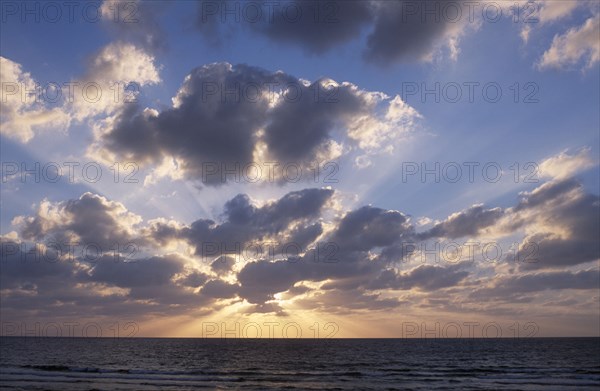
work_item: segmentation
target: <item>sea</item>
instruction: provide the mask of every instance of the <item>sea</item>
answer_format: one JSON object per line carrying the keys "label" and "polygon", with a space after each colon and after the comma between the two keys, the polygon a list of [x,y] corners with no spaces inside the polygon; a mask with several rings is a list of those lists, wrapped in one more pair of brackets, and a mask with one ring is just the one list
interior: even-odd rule
{"label": "sea", "polygon": [[252,390],[449,390],[600,390],[600,338],[400,339],[196,339],[174,338],[93,338],[0,337],[0,390],[172,390],[217,389]]}

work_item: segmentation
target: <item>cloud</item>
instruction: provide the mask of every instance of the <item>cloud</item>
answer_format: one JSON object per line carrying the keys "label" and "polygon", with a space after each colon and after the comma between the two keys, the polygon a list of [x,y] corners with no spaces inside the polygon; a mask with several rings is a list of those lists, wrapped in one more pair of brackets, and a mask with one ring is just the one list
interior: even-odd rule
{"label": "cloud", "polygon": [[393,281],[386,286],[393,289],[411,289],[416,288],[425,291],[433,291],[458,285],[463,280],[469,275],[469,272],[460,269],[465,266],[460,265],[451,265],[443,267],[430,265],[422,265],[413,269],[408,272],[397,275]]}
{"label": "cloud", "polygon": [[25,143],[29,141],[35,136],[35,132],[51,129],[59,129],[66,130],[70,123],[70,116],[60,107],[51,107],[49,100],[60,92],[53,91],[50,85],[43,87],[32,78],[29,72],[24,72],[21,65],[7,58],[0,56],[0,83],[2,90],[2,113],[0,119],[0,123],[3,135]]}
{"label": "cloud", "polygon": [[478,300],[490,300],[511,301],[526,294],[535,293],[547,290],[559,290],[570,289],[585,290],[598,289],[600,282],[598,278],[598,270],[589,269],[577,272],[563,271],[543,272],[521,275],[506,276],[494,282],[490,286],[479,288],[470,294],[471,297]]}
{"label": "cloud", "polygon": [[303,190],[290,192],[278,200],[267,203],[260,207],[254,206],[247,195],[241,194],[226,202],[223,215],[224,219],[221,223],[205,219],[200,219],[193,222],[188,226],[175,226],[162,222],[157,222],[150,227],[146,233],[150,239],[162,243],[172,240],[184,240],[195,249],[195,255],[207,257],[225,250],[240,253],[242,249],[254,244],[259,247],[253,247],[249,253],[257,253],[261,250],[266,251],[270,248],[274,255],[284,250],[283,246],[287,243],[291,243],[293,238],[298,236],[298,232],[314,230],[314,220],[319,218],[322,210],[334,194],[332,189],[304,189]]}
{"label": "cloud", "polygon": [[207,274],[197,271],[193,271],[180,280],[181,284],[188,287],[197,288],[203,286],[205,282],[207,282],[209,278]]}
{"label": "cloud", "polygon": [[585,192],[582,185],[573,179],[549,182],[528,193],[523,193],[523,197],[517,206],[510,210],[511,219],[515,226],[524,225],[530,233],[525,237],[520,246],[520,251],[529,254],[525,262],[520,263],[520,268],[527,269],[556,268],[576,265],[600,259],[600,247],[597,240],[600,235],[600,198],[596,195],[590,194]]}
{"label": "cloud", "polygon": [[[370,254],[370,250],[392,246],[400,242],[405,235],[411,235],[413,229],[406,216],[399,212],[366,206],[349,212],[341,218],[336,227],[323,241],[332,247],[325,246],[312,249],[298,257],[274,261],[260,260],[246,264],[238,274],[238,280],[241,286],[240,295],[250,302],[259,304],[273,300],[276,294],[287,291],[300,281],[322,282],[329,281],[320,289],[356,289],[370,286],[370,290],[383,288],[372,285],[387,270],[384,262],[376,259],[375,254]],[[263,282],[268,280],[274,282],[267,285]]]}
{"label": "cloud", "polygon": [[368,251],[376,247],[383,247],[391,245],[397,241],[405,234],[412,234],[413,229],[406,216],[400,212],[381,209],[369,206],[365,206],[348,213],[343,217],[336,229],[332,234],[331,239],[346,251]]}
{"label": "cloud", "polygon": [[[274,42],[289,46],[295,45],[313,54],[322,54],[349,42],[358,40],[364,32],[368,32],[367,45],[364,51],[364,59],[382,65],[387,65],[399,62],[432,61],[444,48],[448,49],[451,58],[455,59],[459,51],[458,42],[467,25],[466,18],[458,17],[456,21],[446,15],[444,2],[432,2],[427,6],[435,9],[435,15],[427,15],[421,3],[413,1],[337,1],[319,2],[300,0],[289,0],[275,5],[253,6],[252,14],[245,6],[233,1],[214,2],[204,1],[199,4],[196,26],[206,39],[213,43],[219,42],[220,36],[249,31],[257,33]],[[241,25],[241,31],[235,31],[234,22]]]}
{"label": "cloud", "polygon": [[467,209],[451,215],[445,220],[436,224],[428,231],[420,235],[423,239],[438,237],[454,239],[467,236],[476,236],[484,232],[486,228],[492,226],[504,215],[504,211],[500,208],[487,209],[482,205],[474,205]]}
{"label": "cloud", "polygon": [[538,8],[538,13],[537,11],[539,22],[542,24],[553,22],[564,18],[572,14],[576,8],[585,4],[585,1],[580,2],[564,1],[556,1],[542,0],[537,4]]}
{"label": "cloud", "polygon": [[[46,246],[52,257],[61,261],[35,270],[7,267],[9,302],[16,306],[19,300],[35,300],[33,292],[51,290],[55,284],[64,284],[60,294],[73,301],[83,285],[89,287],[81,302],[96,300],[94,295],[103,295],[130,303],[143,302],[147,312],[166,307],[169,313],[190,310],[206,311],[208,307],[245,303],[244,312],[274,313],[284,315],[288,302],[341,313],[373,309],[390,309],[406,302],[394,296],[401,290],[426,298],[442,291],[461,292],[472,284],[480,286],[482,296],[501,290],[496,278],[506,278],[507,284],[541,286],[550,281],[555,289],[574,289],[581,279],[589,286],[589,273],[568,277],[561,286],[558,268],[572,267],[600,259],[598,240],[600,234],[599,197],[585,192],[582,184],[571,178],[547,182],[528,192],[523,192],[514,206],[501,209],[476,205],[451,215],[423,233],[418,233],[409,216],[401,212],[367,205],[325,218],[334,195],[332,189],[306,189],[290,192],[278,199],[256,203],[248,195],[240,194],[225,202],[218,221],[201,218],[188,224],[160,219],[145,222],[122,204],[88,192],[77,199],[55,203],[42,201],[32,216],[20,216],[13,221],[20,231],[3,240],[17,241],[19,236],[40,244],[51,239],[92,240],[110,248],[93,261],[82,259],[81,255],[57,254],[55,248]],[[532,256],[523,261],[510,254],[500,263],[481,269],[473,262],[410,266],[404,259],[405,243],[417,244],[435,238],[484,236],[522,235],[519,252]],[[115,240],[136,242],[140,250],[132,259],[121,251],[114,254],[111,245]],[[302,244],[299,251],[289,254],[284,246],[291,241]],[[508,277],[529,276],[531,270],[544,270],[532,276],[511,283]],[[346,291],[355,298],[343,304],[339,299]],[[10,256],[21,257],[32,252],[19,249]],[[536,243],[535,254],[529,253],[527,243]],[[167,252],[177,248],[177,255]]]}
{"label": "cloud", "polygon": [[359,290],[354,291],[342,290],[328,290],[315,293],[307,297],[301,298],[295,301],[296,305],[316,312],[320,311],[330,314],[346,314],[358,311],[388,311],[399,307],[404,303],[396,298],[390,297],[384,297],[378,293],[369,293]]}
{"label": "cloud", "polygon": [[566,179],[547,182],[541,185],[529,192],[520,193],[521,197],[520,201],[513,209],[517,211],[539,208],[556,201],[564,202],[566,197],[573,192],[581,191],[581,185],[574,178],[566,178]]}
{"label": "cloud", "polygon": [[118,36],[119,40],[130,42],[134,42],[138,45],[151,51],[164,50],[167,46],[166,34],[158,22],[159,15],[163,12],[169,2],[151,2],[136,0],[105,0],[100,7],[101,17],[107,27]]}
{"label": "cloud", "polygon": [[[427,4],[411,1],[383,1],[377,3],[376,17],[373,32],[367,37],[367,49],[364,57],[369,61],[384,65],[396,62],[418,61],[431,62],[439,51],[445,47],[449,49],[452,57],[456,58],[458,49],[457,44],[465,26],[465,21],[453,21],[449,18],[439,16],[443,14],[439,11],[444,2],[435,2]],[[435,9],[432,15],[426,15],[425,6]]]}
{"label": "cloud", "polygon": [[350,83],[337,83],[326,78],[310,83],[279,71],[274,73],[255,67],[217,63],[194,69],[187,77],[173,100],[173,107],[160,112],[149,109],[142,110],[132,105],[124,108],[97,138],[95,148],[141,163],[160,165],[163,160],[175,160],[187,179],[199,180],[206,185],[219,185],[232,178],[226,170],[240,171],[255,163],[275,162],[281,165],[296,163],[301,168],[314,161],[327,161],[341,141],[376,153],[378,144],[366,142],[376,134],[387,149],[400,134],[411,130],[420,115],[397,97],[391,99],[381,93],[365,91]]}
{"label": "cloud", "polygon": [[589,148],[585,148],[574,154],[570,154],[566,151],[561,152],[560,154],[549,158],[540,163],[539,168],[539,174],[544,177],[548,177],[556,179],[565,179],[594,166],[598,164],[591,159]]}
{"label": "cloud", "polygon": [[40,203],[34,216],[17,216],[12,223],[20,226],[21,236],[27,240],[40,241],[50,239],[59,244],[77,244],[93,246],[103,252],[110,252],[116,244],[123,247],[127,244],[132,244],[136,239],[136,225],[141,222],[141,217],[128,211],[122,203],[108,200],[104,197],[87,192],[78,199],[55,203],[45,200]]}
{"label": "cloud", "polygon": [[573,66],[583,62],[585,68],[590,68],[600,60],[600,43],[597,38],[600,33],[600,13],[596,13],[595,15],[589,18],[580,26],[569,29],[566,33],[555,36],[549,49],[544,52],[538,64],[539,69],[545,69],[552,68],[561,69],[569,66]]}
{"label": "cloud", "polygon": [[219,298],[223,299],[232,298],[236,296],[239,288],[236,284],[230,284],[225,282],[221,280],[209,280],[203,287],[201,291],[202,294],[208,297],[215,298]]}
{"label": "cloud", "polygon": [[[88,278],[92,281],[106,283],[124,288],[148,287],[156,287],[159,293],[160,287],[169,284],[176,274],[183,272],[184,268],[184,260],[172,255],[163,257],[153,257],[146,259],[134,261],[120,261],[110,256],[106,256],[97,261],[91,270]],[[194,274],[195,278],[199,275]]]}
{"label": "cloud", "polygon": [[160,78],[158,69],[154,63],[155,60],[153,56],[132,44],[119,41],[105,46],[94,55],[90,59],[89,67],[87,71],[87,79],[103,82],[126,81],[134,81],[138,82],[142,85],[153,84],[160,82]]}
{"label": "cloud", "polygon": [[[1,120],[2,126],[2,134],[23,142],[28,142],[35,136],[35,132],[44,129],[60,129],[67,131],[74,121],[81,122],[96,117],[101,122],[106,120],[109,124],[114,120],[110,116],[132,104],[139,98],[141,87],[160,83],[159,68],[155,63],[154,57],[143,50],[131,44],[122,42],[114,42],[102,48],[89,58],[87,71],[83,76],[64,83],[50,82],[43,86],[38,84],[29,73],[23,72],[21,65],[3,57],[0,58],[1,68],[0,76],[3,92],[3,107]],[[95,122],[91,126],[98,127],[99,123]]]}
{"label": "cloud", "polygon": [[[246,31],[261,35],[281,45],[296,45],[313,54],[322,54],[357,37],[363,28],[372,21],[373,3],[369,1],[335,1],[320,3],[309,0],[287,0],[276,3],[254,3],[250,5],[229,0],[216,1],[202,1],[198,3],[198,12],[195,26],[211,44],[222,44],[223,38]],[[242,25],[241,31],[237,31],[236,25]]]}
{"label": "cloud", "polygon": [[521,31],[521,37],[526,44],[528,41],[534,26],[539,27],[552,23],[570,16],[577,8],[582,6],[586,3],[583,1],[565,1],[541,0],[534,3],[527,1],[522,1],[516,4],[521,11],[525,23]]}
{"label": "cloud", "polygon": [[[283,12],[273,12],[273,19],[262,23],[253,23],[249,25],[253,30],[262,34],[275,42],[297,44],[312,53],[321,54],[349,41],[357,37],[366,24],[372,20],[373,5],[368,1],[335,1],[319,4],[311,0],[292,0],[280,5],[287,11]],[[298,16],[294,16],[293,12],[298,12]]]}
{"label": "cloud", "polygon": [[223,274],[232,271],[234,265],[236,261],[235,258],[228,256],[220,256],[211,263],[211,267],[212,271],[218,274]]}
{"label": "cloud", "polygon": [[178,284],[177,275],[183,275],[185,280],[194,273],[185,276],[187,268],[184,259],[176,255],[157,256],[129,261],[110,255],[106,255],[91,263],[82,260],[74,261],[49,248],[44,248],[42,244],[31,246],[24,243],[0,238],[2,249],[2,273],[0,277],[2,292],[0,299],[3,310],[3,316],[13,319],[24,319],[34,313],[37,320],[46,319],[75,318],[85,314],[89,317],[107,317],[125,316],[139,320],[156,313],[163,314],[181,314],[220,308],[213,298],[191,291],[187,286]]}
{"label": "cloud", "polygon": [[75,80],[82,88],[80,92],[68,107],[73,117],[79,121],[83,121],[92,117],[99,116],[103,119],[134,104],[141,92],[140,87],[157,84],[161,81],[159,73],[159,67],[155,62],[155,57],[143,49],[130,43],[117,41],[103,47],[88,58],[86,74]]}

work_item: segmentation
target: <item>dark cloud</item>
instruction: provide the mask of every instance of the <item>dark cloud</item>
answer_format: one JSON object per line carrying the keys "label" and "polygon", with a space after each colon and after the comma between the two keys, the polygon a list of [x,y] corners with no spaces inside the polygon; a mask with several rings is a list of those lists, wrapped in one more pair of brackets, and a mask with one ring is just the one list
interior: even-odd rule
{"label": "dark cloud", "polygon": [[328,313],[346,314],[351,312],[364,310],[371,311],[381,311],[390,310],[398,307],[405,303],[395,298],[384,298],[380,293],[370,293],[360,290],[351,291],[345,290],[327,290],[329,291],[317,292],[309,297],[300,299],[295,302],[298,306],[316,311],[322,311]]}
{"label": "dark cloud", "polygon": [[279,316],[287,316],[287,314],[282,307],[278,304],[274,302],[268,302],[270,303],[257,304],[253,305],[243,311],[248,314],[259,313],[273,313]]}
{"label": "dark cloud", "polygon": [[537,234],[529,236],[522,243],[520,249],[520,258],[517,258],[513,255],[507,257],[507,261],[520,261],[520,268],[525,269],[559,268],[577,265],[593,261],[600,259],[600,251],[598,239],[599,230],[590,232],[586,232],[587,236],[583,237],[574,237],[566,239],[549,234]]}
{"label": "dark cloud", "polygon": [[[382,264],[369,260],[368,251],[374,248],[392,245],[406,233],[412,230],[405,216],[398,212],[369,207],[364,207],[346,214],[340,221],[337,228],[327,239],[327,243],[334,247],[322,247],[308,251],[299,258],[270,262],[263,260],[246,264],[237,276],[241,286],[240,295],[253,303],[259,303],[274,299],[274,295],[292,288],[297,283],[303,281],[324,281],[332,278],[331,287],[324,286],[323,289],[339,289],[344,282],[352,288],[367,284],[371,280],[377,278],[382,268]],[[264,281],[274,281],[266,285]]]}
{"label": "dark cloud", "polygon": [[292,230],[289,237],[289,242],[298,244],[302,249],[307,248],[311,244],[323,233],[323,229],[321,223],[316,223],[311,225],[307,226],[298,227]]}
{"label": "dark cloud", "polygon": [[[308,86],[304,86],[299,90],[303,92],[295,99],[285,100],[273,110],[270,121],[265,130],[265,138],[270,152],[281,162],[292,162],[315,158],[314,154],[318,147],[328,140],[333,129],[348,122],[358,114],[365,114],[368,110],[368,103],[365,98],[349,85],[341,85],[328,87],[317,81]],[[335,94],[329,103],[326,98],[315,99],[315,91],[320,90],[322,95],[326,96],[325,88],[331,88]]]}
{"label": "dark cloud", "polygon": [[[521,260],[520,267],[524,269],[554,268],[576,265],[600,259],[600,197],[593,194],[586,193],[581,184],[572,179],[547,183],[528,193],[524,193],[522,199],[514,209],[515,220],[524,222],[531,219],[540,227],[537,232],[527,236],[521,245]],[[515,261],[515,255],[507,256],[508,261]]]}
{"label": "dark cloud", "polygon": [[453,239],[468,236],[476,236],[480,234],[483,229],[493,226],[504,214],[504,211],[500,208],[486,209],[480,205],[475,205],[465,210],[449,216],[445,221],[437,224],[428,231],[420,235],[420,238],[425,239],[436,237],[441,237]]}
{"label": "dark cloud", "polygon": [[235,297],[238,291],[239,286],[235,284],[230,284],[221,280],[209,280],[203,287],[201,291],[202,295],[213,298],[222,299],[231,298]]}
{"label": "dark cloud", "polygon": [[143,286],[150,286],[159,287],[170,283],[175,275],[182,272],[184,264],[182,260],[175,256],[154,257],[141,260],[127,261],[108,256],[99,259],[89,273],[89,281],[107,283],[124,288],[129,288]]}
{"label": "dark cloud", "polygon": [[[120,156],[142,163],[159,163],[164,157],[175,157],[186,176],[208,185],[217,185],[237,177],[227,173],[227,169],[239,173],[254,161],[254,153],[259,143],[266,144],[269,159],[284,164],[292,163],[301,164],[314,160],[318,152],[326,150],[334,130],[352,122],[352,118],[373,112],[372,104],[361,91],[347,83],[334,87],[325,86],[326,81],[320,80],[308,85],[296,78],[281,72],[271,72],[255,67],[218,63],[194,69],[186,79],[176,98],[176,105],[157,114],[149,110],[142,111],[133,104],[121,111],[110,130],[101,136],[102,145]],[[327,99],[326,88],[335,88],[335,95],[331,100]],[[315,95],[318,89],[323,96]]]}
{"label": "dark cloud", "polygon": [[[224,38],[247,31],[258,33],[275,42],[286,44],[298,45],[311,53],[320,54],[325,52],[358,36],[365,25],[372,20],[372,4],[368,1],[332,1],[322,2],[310,0],[289,0],[273,3],[255,3],[249,4],[231,0],[221,0],[217,1],[203,1],[199,3],[196,27],[211,44],[222,44]],[[235,27],[240,25],[244,28],[235,31]]]}
{"label": "dark cloud", "polygon": [[298,295],[301,295],[312,290],[308,287],[303,285],[295,285],[289,289],[284,293],[286,293],[288,298],[292,298]]}
{"label": "dark cloud", "polygon": [[70,263],[64,262],[61,258],[61,253],[52,248],[45,248],[40,245],[33,245],[0,238],[0,242],[1,250],[0,259],[2,270],[0,274],[0,284],[3,289],[18,289],[33,290],[39,285],[43,285],[51,281],[64,280],[68,281],[73,276],[76,271]]}
{"label": "dark cloud", "polygon": [[451,265],[443,267],[430,265],[422,265],[406,273],[403,273],[397,276],[393,286],[397,289],[411,289],[416,288],[425,291],[434,291],[440,289],[456,286],[470,274],[466,271],[462,269],[464,265]]}
{"label": "dark cloud", "polygon": [[[20,317],[35,313],[38,320],[48,318],[93,316],[125,317],[137,319],[156,313],[165,315],[193,313],[197,311],[206,312],[213,304],[213,299],[206,295],[196,294],[187,289],[185,283],[195,280],[194,285],[200,281],[203,274],[195,272],[185,274],[184,261],[177,256],[172,255],[158,256],[127,261],[119,257],[103,256],[92,264],[80,259],[70,259],[51,250],[44,251],[41,245],[34,247],[2,238],[0,242],[2,250],[0,281],[3,291],[0,301],[4,316],[13,317]],[[183,275],[182,279],[175,281],[176,275]]]}
{"label": "dark cloud", "polygon": [[517,212],[542,206],[551,203],[562,200],[565,195],[574,190],[577,190],[581,188],[581,184],[574,178],[568,178],[563,180],[547,182],[539,186],[539,187],[528,193],[522,193],[522,198],[518,204],[514,209]]}
{"label": "dark cloud", "polygon": [[[415,269],[408,273],[400,274],[387,268],[381,257],[374,257],[373,250],[380,249],[382,253],[399,245],[406,238],[414,238],[414,228],[409,222],[407,217],[399,212],[366,206],[347,213],[339,222],[336,228],[326,239],[328,243],[335,244],[335,262],[325,256],[322,248],[309,251],[297,259],[272,262],[262,260],[246,264],[238,275],[241,296],[252,303],[262,303],[273,299],[275,294],[289,290],[296,284],[302,281],[320,282],[330,280],[321,286],[321,290],[331,290],[348,291],[358,289],[376,290],[387,289],[410,289],[414,288],[429,291],[457,285],[468,276],[468,272],[462,270],[463,265],[452,265],[448,267],[424,266]],[[264,282],[272,281],[269,285]]]}
{"label": "dark cloud", "polygon": [[218,274],[222,274],[230,272],[235,264],[236,260],[232,257],[228,256],[221,256],[215,260],[211,263],[211,267],[212,271]]}
{"label": "dark cloud", "polygon": [[310,0],[294,0],[281,3],[281,10],[287,10],[284,12],[273,12],[273,19],[264,23],[254,23],[250,25],[254,30],[260,32],[275,42],[297,44],[310,52],[320,54],[332,49],[357,37],[361,31],[372,19],[372,4],[368,1],[337,1],[317,2]]}
{"label": "dark cloud", "polygon": [[[210,42],[220,42],[220,36],[230,36],[250,31],[258,33],[274,42],[289,45],[296,45],[311,53],[321,54],[351,41],[359,39],[363,31],[369,31],[364,56],[367,61],[385,65],[396,62],[408,62],[429,60],[435,51],[448,44],[449,38],[458,36],[463,22],[467,17],[464,7],[457,6],[463,14],[454,19],[454,7],[448,8],[445,1],[428,1],[427,4],[416,1],[321,1],[303,0],[290,0],[279,3],[274,9],[265,5],[250,12],[243,3],[231,1],[211,2],[200,2],[196,26]],[[226,14],[225,10],[230,10],[231,14]]]}
{"label": "dark cloud", "polygon": [[[8,293],[1,301],[14,310],[32,308],[41,303],[51,309],[59,303],[73,303],[60,310],[74,313],[87,304],[106,314],[113,310],[125,312],[137,303],[137,313],[160,311],[171,313],[206,310],[225,304],[221,299],[244,300],[251,305],[247,311],[285,313],[283,308],[273,300],[278,293],[288,300],[300,295],[304,304],[339,312],[371,308],[382,309],[398,307],[402,302],[382,291],[420,291],[423,296],[440,291],[449,295],[458,294],[465,289],[477,289],[471,297],[493,298],[511,294],[515,302],[532,300],[527,294],[548,289],[591,289],[599,283],[597,270],[580,271],[549,271],[533,274],[523,274],[526,269],[553,268],[577,265],[599,259],[599,197],[585,192],[581,184],[568,180],[544,184],[530,192],[522,194],[516,207],[503,209],[475,206],[454,214],[424,234],[418,235],[408,216],[398,211],[366,206],[351,210],[329,222],[320,221],[334,194],[332,189],[305,189],[291,192],[276,200],[257,206],[247,195],[241,194],[225,202],[220,222],[202,218],[188,225],[158,219],[146,225],[121,204],[90,193],[74,200],[55,203],[44,201],[33,217],[20,217],[15,220],[21,227],[21,236],[36,241],[53,236],[76,236],[109,244],[119,235],[142,244],[147,253],[160,254],[160,248],[172,241],[182,241],[193,247],[197,255],[207,255],[203,252],[205,243],[223,244],[231,251],[236,243],[242,245],[264,241],[279,241],[270,260],[266,251],[257,253],[234,270],[235,257],[220,250],[210,254],[211,264],[197,270],[197,264],[175,255],[140,256],[126,260],[106,254],[94,262],[57,255],[49,248],[48,256],[57,262],[35,263],[37,252],[14,247],[20,243],[4,239],[1,284]],[[498,277],[479,276],[471,270],[474,264],[420,265],[409,270],[396,270],[390,262],[398,259],[405,242],[418,243],[433,237],[451,238],[478,235],[487,230],[515,234],[516,227],[532,232],[525,240],[538,243],[537,263],[524,263],[510,271],[513,275]],[[306,246],[299,254],[287,255],[283,253],[281,243],[293,240]],[[340,301],[343,293],[349,295],[345,305]],[[322,247],[323,242],[333,247]]]}
{"label": "dark cloud", "polygon": [[[381,271],[382,265],[369,260],[366,253],[361,252],[352,254],[340,251],[339,262],[325,262],[316,256],[317,250],[311,250],[302,256],[294,259],[279,260],[274,262],[262,260],[247,263],[237,275],[238,280],[241,286],[240,296],[252,303],[260,304],[273,299],[275,294],[287,291],[301,281],[321,282],[329,279],[338,280],[359,279],[353,286],[357,286],[361,283],[366,284],[369,279],[374,279]],[[339,288],[336,282],[335,289]]]}
{"label": "dark cloud", "polygon": [[340,222],[336,230],[333,234],[331,240],[336,243],[346,251],[367,251],[376,247],[383,247],[391,245],[402,238],[403,235],[409,235],[413,233],[414,229],[408,222],[407,217],[398,211],[391,211],[369,206],[365,206],[354,211],[348,212]]}
{"label": "dark cloud", "polygon": [[274,299],[274,294],[285,291],[292,287],[295,283],[304,279],[299,268],[286,261],[268,262],[262,261],[248,263],[238,274],[237,277],[241,285],[240,293],[249,303],[260,304]]}
{"label": "dark cloud", "polygon": [[[308,222],[319,217],[322,209],[334,194],[332,189],[304,189],[299,191],[290,192],[278,200],[259,207],[254,206],[247,195],[241,194],[226,202],[223,216],[226,220],[219,224],[211,220],[202,219],[195,221],[189,226],[176,229],[161,223],[155,224],[151,229],[149,235],[161,242],[174,239],[180,239],[185,240],[196,248],[196,254],[203,256],[213,254],[215,246],[235,251],[238,247],[240,253],[243,246],[253,241],[259,241],[267,236],[282,234],[280,240],[275,242],[282,245],[289,235],[285,234],[292,223]],[[299,225],[295,230],[302,229],[303,225]],[[315,224],[308,224],[308,228]]]}
{"label": "dark cloud", "polygon": [[[261,69],[242,65],[231,67],[227,64],[214,64],[194,69],[187,78],[178,96],[180,104],[176,107],[164,111],[154,116],[131,107],[121,113],[113,129],[102,138],[106,147],[118,153],[140,161],[160,161],[164,155],[176,157],[182,161],[184,171],[193,178],[201,179],[207,164],[218,162],[218,173],[221,168],[221,163],[232,167],[252,163],[252,155],[256,141],[256,133],[267,119],[268,99],[263,97],[255,101],[238,96],[220,95],[228,89],[234,89],[241,93],[251,86],[258,86],[262,92],[269,85],[283,86],[292,81],[291,77],[277,73],[269,73]],[[211,179],[221,184],[221,176],[216,174],[205,178],[204,183],[209,183]]]}
{"label": "dark cloud", "polygon": [[[441,8],[445,2],[441,1],[424,2],[408,1],[378,1],[377,6],[376,18],[373,31],[368,37],[365,58],[370,61],[382,64],[388,64],[396,62],[421,61],[431,56],[434,51],[445,43],[446,35],[457,23],[451,23],[450,18],[442,17]],[[426,14],[425,9],[434,10],[431,14]]]}
{"label": "dark cloud", "polygon": [[92,246],[100,252],[108,252],[114,249],[116,245],[124,246],[135,241],[135,237],[131,234],[130,229],[135,225],[137,217],[126,210],[124,206],[118,202],[110,201],[101,196],[87,192],[78,199],[52,204],[46,201],[41,203],[35,216],[19,219],[22,237],[28,240],[54,242],[66,250],[66,246],[79,244],[83,246]]}
{"label": "dark cloud", "polygon": [[512,301],[516,296],[548,290],[562,290],[566,289],[589,290],[600,288],[600,275],[598,270],[586,270],[573,273],[569,271],[560,271],[544,272],[522,275],[516,275],[505,277],[497,281],[493,286],[480,288],[470,294],[471,298],[480,300],[488,299]]}
{"label": "dark cloud", "polygon": [[189,287],[196,288],[201,286],[208,280],[209,276],[206,274],[201,272],[195,271],[187,275],[182,279],[178,281],[181,285]]}

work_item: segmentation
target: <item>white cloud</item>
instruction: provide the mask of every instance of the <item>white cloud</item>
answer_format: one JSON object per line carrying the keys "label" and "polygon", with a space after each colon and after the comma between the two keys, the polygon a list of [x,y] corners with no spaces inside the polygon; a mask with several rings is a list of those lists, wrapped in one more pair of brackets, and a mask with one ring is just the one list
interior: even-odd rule
{"label": "white cloud", "polygon": [[[88,71],[82,79],[77,81],[80,86],[90,86],[87,94],[78,94],[72,105],[73,116],[80,121],[99,114],[113,114],[127,102],[132,102],[139,93],[138,87],[160,83],[159,67],[155,63],[155,58],[142,49],[128,43],[120,42],[115,42],[104,47],[91,59]],[[101,92],[101,96],[97,97],[95,85]]]}
{"label": "white cloud", "polygon": [[571,1],[542,0],[535,2],[528,0],[524,0],[519,3],[507,5],[505,10],[507,14],[515,16],[515,10],[519,9],[519,21],[524,23],[520,34],[523,41],[527,43],[529,39],[531,31],[536,27],[542,26],[546,24],[554,22],[569,16],[577,8],[583,5],[585,2]]}
{"label": "white cloud", "polygon": [[106,46],[94,57],[88,74],[99,81],[113,81],[134,80],[142,85],[158,83],[160,79],[158,68],[154,64],[154,57],[131,44],[118,42]]}
{"label": "white cloud", "polygon": [[574,154],[568,154],[566,150],[543,161],[539,166],[539,174],[544,177],[549,177],[555,179],[563,179],[585,170],[596,165],[590,156],[590,152],[589,148],[585,148]]}
{"label": "white cloud", "polygon": [[[54,83],[62,86],[62,91],[55,92],[49,91],[53,84],[40,87],[28,72],[24,72],[21,65],[7,58],[0,57],[1,70],[0,75],[2,90],[2,134],[26,143],[35,136],[35,131],[45,129],[68,129],[72,119],[82,121],[98,115],[108,116],[113,115],[128,102],[133,102],[140,92],[139,87],[156,84],[161,81],[154,57],[131,44],[116,42],[103,47],[90,61],[89,68],[84,76],[69,83]],[[50,101],[56,96],[61,97],[57,102]]]}
{"label": "white cloud", "polygon": [[348,136],[352,139],[358,142],[358,146],[368,153],[391,152],[393,145],[399,138],[416,129],[417,121],[423,117],[412,107],[407,104],[398,96],[390,99],[382,93],[372,92],[363,92],[363,95],[367,97],[369,102],[374,108],[379,105],[386,104],[384,116],[375,116],[370,113],[354,118],[348,129]]}
{"label": "white cloud", "polygon": [[49,108],[41,94],[41,89],[28,72],[24,72],[21,65],[4,57],[0,57],[0,80],[2,91],[2,112],[0,121],[2,134],[8,137],[16,139],[22,142],[27,142],[33,138],[36,130],[52,128],[67,128],[69,124],[69,116],[59,107]]}
{"label": "white cloud", "polygon": [[538,64],[539,68],[563,68],[568,65],[576,65],[581,61],[585,61],[585,68],[589,68],[600,60],[600,41],[598,38],[600,34],[600,14],[597,14],[592,17],[588,18],[582,26],[572,28],[562,35],[556,35],[554,38],[550,48],[544,53]]}
{"label": "white cloud", "polygon": [[583,2],[571,1],[551,1],[545,0],[539,3],[539,23],[543,24],[552,22],[563,18],[568,16],[579,6],[583,4]]}

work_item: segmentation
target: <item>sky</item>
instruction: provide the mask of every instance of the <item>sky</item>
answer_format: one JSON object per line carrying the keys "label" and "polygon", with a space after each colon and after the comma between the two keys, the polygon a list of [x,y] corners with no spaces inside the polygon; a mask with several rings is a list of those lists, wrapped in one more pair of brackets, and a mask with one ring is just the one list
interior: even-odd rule
{"label": "sky", "polygon": [[277,1],[174,1],[2,2],[0,45],[1,110],[0,309],[2,335],[210,337],[346,338],[600,336],[600,174],[600,4],[596,1],[319,1],[281,0]]}

